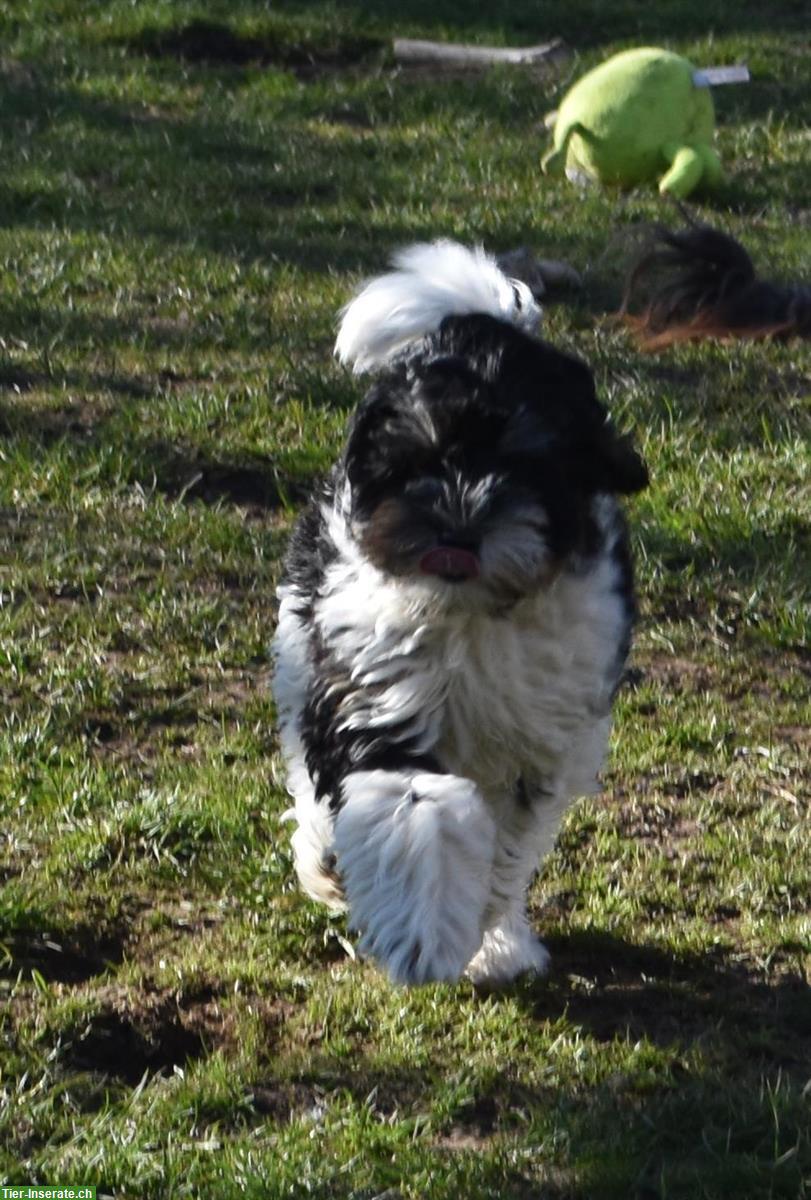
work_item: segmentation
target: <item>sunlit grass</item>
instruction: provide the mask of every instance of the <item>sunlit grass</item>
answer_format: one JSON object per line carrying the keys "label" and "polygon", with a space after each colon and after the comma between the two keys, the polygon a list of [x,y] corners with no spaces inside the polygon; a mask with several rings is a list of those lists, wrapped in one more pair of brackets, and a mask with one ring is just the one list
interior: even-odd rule
{"label": "sunlit grass", "polygon": [[[805,343],[691,346],[641,357],[613,322],[627,252],[645,221],[679,219],[651,193],[584,193],[539,175],[544,119],[572,75],[622,46],[659,41],[704,63],[748,61],[753,83],[718,92],[719,148],[730,178],[722,194],[696,211],[744,240],[764,274],[798,281],[807,276],[809,67],[798,6],[662,4],[462,5],[206,4],[205,18],[276,50],[248,65],[155,55],[155,40],[202,17],[197,3],[0,3],[3,174],[0,211],[0,1180],[16,1183],[87,1182],[114,1196],[535,1198],[800,1198],[810,1190],[811,904],[808,811],[809,356]],[[309,903],[294,886],[269,676],[274,591],[287,534],[306,490],[336,454],[359,387],[331,358],[336,314],[354,286],[405,241],[439,235],[566,259],[583,274],[584,288],[546,306],[546,336],[586,358],[619,425],[632,431],[650,466],[652,486],[629,506],[642,612],[628,684],[621,693],[604,794],[577,805],[531,894],[533,916],[553,951],[553,974],[484,998],[464,984],[403,992],[353,957],[344,922]],[[395,70],[387,46],[394,33],[516,45],[564,35],[580,57],[545,80],[503,70],[471,79],[414,77]]]}

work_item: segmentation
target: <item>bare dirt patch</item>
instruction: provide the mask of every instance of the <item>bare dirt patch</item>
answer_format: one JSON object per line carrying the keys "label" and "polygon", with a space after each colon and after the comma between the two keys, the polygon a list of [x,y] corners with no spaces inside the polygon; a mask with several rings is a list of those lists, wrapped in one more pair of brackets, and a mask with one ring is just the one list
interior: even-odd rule
{"label": "bare dirt patch", "polygon": [[134,999],[123,996],[113,998],[81,1028],[75,1034],[66,1057],[69,1068],[102,1074],[130,1085],[138,1083],[145,1073],[170,1074],[190,1061],[202,1057],[206,1049],[205,1031],[207,1024],[217,1027],[217,1011],[208,1012],[213,1001],[199,1007],[193,1017],[180,1009],[172,992],[159,992]]}
{"label": "bare dirt patch", "polygon": [[[167,1075],[219,1050],[235,1053],[244,1033],[244,1017],[259,1018],[263,1044],[271,1051],[294,1007],[286,1000],[274,996],[246,995],[225,1005],[223,987],[216,982],[200,981],[192,987],[182,990],[147,984],[136,990],[113,984],[94,993],[100,1008],[72,1031],[63,1065],[69,1070],[91,1072],[133,1087],[147,1074]],[[293,1113],[314,1104],[312,1088],[263,1080],[257,1083],[253,1104],[257,1111],[288,1119]]]}
{"label": "bare dirt patch", "polygon": [[772,727],[772,733],[775,738],[781,741],[787,741],[792,742],[799,746],[805,747],[811,744],[811,726],[791,725],[778,725]]}
{"label": "bare dirt patch", "polygon": [[246,1098],[255,1112],[277,1123],[287,1123],[305,1114],[318,1112],[323,1103],[324,1090],[298,1082],[266,1080],[262,1082],[258,1082],[247,1091]]}
{"label": "bare dirt patch", "polygon": [[637,842],[650,843],[669,848],[673,842],[684,841],[695,837],[701,832],[697,822],[687,817],[676,809],[654,801],[640,801],[623,803],[615,812],[617,826],[625,837],[632,838]]}
{"label": "bare dirt patch", "polygon": [[677,656],[653,655],[638,663],[635,674],[631,682],[638,684],[647,681],[658,684],[670,693],[680,694],[706,691],[714,685],[715,673],[707,664]]}
{"label": "bare dirt patch", "polygon": [[173,499],[188,500],[200,500],[207,504],[228,503],[250,510],[264,511],[281,507],[286,500],[299,501],[304,497],[305,489],[299,482],[291,479],[281,479],[275,466],[269,458],[263,457],[241,463],[215,460],[196,450],[185,451],[178,447],[154,445],[150,456],[154,469],[154,482],[158,490]]}
{"label": "bare dirt patch", "polygon": [[21,971],[25,977],[35,971],[47,982],[78,984],[95,978],[123,960],[127,941],[126,931],[122,929],[104,932],[89,926],[79,926],[66,930],[40,931],[29,933],[17,933],[4,940],[12,958],[4,965],[0,964],[0,976],[15,976]]}
{"label": "bare dirt patch", "polygon": [[458,1108],[454,1114],[452,1123],[448,1129],[433,1140],[433,1144],[439,1149],[451,1151],[479,1151],[485,1148],[499,1131],[505,1111],[509,1106],[509,1098],[501,1095],[487,1093],[477,1096]]}
{"label": "bare dirt patch", "polygon": [[46,379],[44,373],[33,370],[21,365],[7,363],[0,365],[0,390],[9,390],[19,395],[43,384]]}
{"label": "bare dirt patch", "polygon": [[127,42],[128,49],[153,57],[168,57],[206,66],[257,67],[281,67],[292,71],[303,78],[327,71],[345,70],[379,61],[384,49],[384,42],[369,38],[342,38],[329,42],[310,42],[290,40],[270,31],[251,35],[239,33],[226,24],[200,19],[180,26],[163,28],[149,27]]}
{"label": "bare dirt patch", "polygon": [[[152,762],[164,743],[170,742],[174,748],[194,756],[205,752],[196,734],[201,724],[238,721],[250,703],[270,698],[270,666],[262,661],[258,665],[192,673],[182,684],[158,686],[133,678],[126,655],[119,655],[114,668],[121,681],[120,697],[114,707],[82,713],[78,730],[91,753],[98,757],[108,757],[121,761],[137,761],[147,765]],[[276,740],[273,729],[268,727],[268,742]],[[235,759],[226,757],[225,766]]]}
{"label": "bare dirt patch", "polygon": [[781,652],[764,651],[756,656],[741,656],[733,663],[697,661],[680,655],[658,652],[636,653],[633,666],[626,671],[624,684],[634,691],[647,683],[656,685],[669,695],[682,696],[720,692],[728,700],[734,702],[747,701],[753,698],[771,700],[796,687],[799,680],[811,680],[807,650],[803,647],[793,647]]}

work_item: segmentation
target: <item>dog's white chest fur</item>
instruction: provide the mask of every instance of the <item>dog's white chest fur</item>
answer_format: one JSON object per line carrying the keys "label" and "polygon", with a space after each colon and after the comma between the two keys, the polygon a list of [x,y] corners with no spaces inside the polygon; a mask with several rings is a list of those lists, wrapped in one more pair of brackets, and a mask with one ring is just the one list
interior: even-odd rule
{"label": "dog's white chest fur", "polygon": [[[602,640],[593,624],[612,623],[612,614],[593,602],[594,580],[560,578],[540,595],[504,619],[476,618],[449,633],[445,646],[446,696],[437,751],[448,770],[473,778],[487,795],[514,787],[519,776],[547,790],[564,786],[570,794],[592,792],[603,755],[610,697],[609,673],[611,662],[604,652],[614,639]],[[572,751],[577,748],[577,778],[571,778]],[[620,629],[623,615],[616,601],[615,626]]]}
{"label": "dog's white chest fur", "polygon": [[348,728],[378,728],[382,734],[406,727],[424,752],[435,754],[445,770],[473,779],[488,796],[512,788],[520,776],[543,789],[575,795],[593,791],[605,748],[617,650],[628,617],[617,589],[616,561],[607,553],[584,574],[563,573],[535,595],[526,598],[504,615],[489,615],[454,603],[432,604],[418,587],[385,579],[353,554],[336,562],[330,572],[330,583],[316,607],[316,621],[324,643],[339,660],[350,665],[358,688],[346,699],[343,720]]}

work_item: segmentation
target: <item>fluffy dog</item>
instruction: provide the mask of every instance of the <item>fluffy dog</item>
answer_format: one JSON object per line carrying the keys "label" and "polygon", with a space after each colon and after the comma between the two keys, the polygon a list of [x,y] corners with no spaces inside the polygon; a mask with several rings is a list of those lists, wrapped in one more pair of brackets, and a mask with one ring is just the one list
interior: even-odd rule
{"label": "fluffy dog", "polygon": [[274,644],[275,691],[296,827],[292,840],[299,880],[309,895],[335,908],[346,907],[362,951],[378,960],[396,982],[455,980],[465,973],[477,984],[499,985],[526,971],[544,972],[549,956],[528,925],[525,892],[572,799],[594,790],[606,747],[612,701],[628,650],[635,605],[626,527],[616,496],[644,488],[647,470],[627,439],[618,434],[597,398],[589,368],[533,336],[540,312],[525,285],[507,279],[488,255],[444,241],[405,250],[394,260],[395,271],[371,282],[345,309],[335,350],[343,361],[378,376],[352,418],[341,458],[298,522],[289,550]]}

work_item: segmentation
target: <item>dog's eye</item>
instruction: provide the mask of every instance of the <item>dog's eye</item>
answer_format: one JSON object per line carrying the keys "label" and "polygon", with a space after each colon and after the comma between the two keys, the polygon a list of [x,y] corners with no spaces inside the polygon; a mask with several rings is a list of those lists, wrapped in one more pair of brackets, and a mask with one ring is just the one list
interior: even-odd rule
{"label": "dog's eye", "polygon": [[410,499],[420,503],[432,503],[440,499],[443,493],[443,484],[439,479],[427,476],[409,481],[404,488],[405,495]]}

